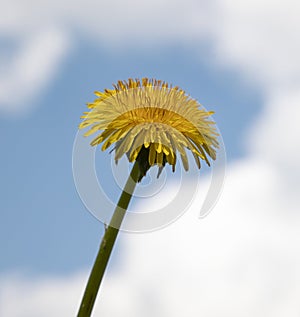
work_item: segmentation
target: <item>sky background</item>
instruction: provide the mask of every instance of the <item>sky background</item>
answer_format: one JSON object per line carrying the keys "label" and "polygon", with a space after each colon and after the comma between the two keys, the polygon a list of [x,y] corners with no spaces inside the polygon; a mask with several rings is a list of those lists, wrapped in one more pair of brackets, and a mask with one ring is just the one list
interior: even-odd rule
{"label": "sky background", "polygon": [[[150,77],[162,79],[181,87],[208,109],[215,111],[214,118],[223,136],[227,155],[226,179],[220,200],[209,216],[201,220],[197,218],[203,197],[197,197],[183,217],[165,229],[145,234],[120,234],[95,310],[95,315],[122,316],[299,316],[300,270],[299,160],[300,156],[299,126],[300,80],[299,4],[295,1],[241,1],[233,0],[193,1],[78,1],[74,3],[67,1],[12,1],[0,3],[0,166],[1,170],[0,273],[0,316],[16,317],[39,316],[74,316],[103,232],[103,225],[86,210],[76,191],[72,174],[72,149],[81,115],[86,103],[94,99],[93,91],[108,88],[119,79]],[[97,153],[98,176],[105,175],[111,157],[106,153]],[[203,174],[203,189],[209,182],[209,176]],[[154,197],[148,204],[158,206],[160,202]]]}

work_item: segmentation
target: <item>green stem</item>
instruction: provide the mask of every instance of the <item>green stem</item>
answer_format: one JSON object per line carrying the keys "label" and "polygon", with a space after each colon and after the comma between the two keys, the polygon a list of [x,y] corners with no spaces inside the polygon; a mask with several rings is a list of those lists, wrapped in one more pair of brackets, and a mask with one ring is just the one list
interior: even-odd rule
{"label": "green stem", "polygon": [[105,231],[101,244],[88,281],[82,300],[77,317],[87,317],[91,316],[95,300],[109,260],[116,239],[122,222],[136,185],[140,177],[140,172],[137,160],[133,167],[117,205],[109,225]]}

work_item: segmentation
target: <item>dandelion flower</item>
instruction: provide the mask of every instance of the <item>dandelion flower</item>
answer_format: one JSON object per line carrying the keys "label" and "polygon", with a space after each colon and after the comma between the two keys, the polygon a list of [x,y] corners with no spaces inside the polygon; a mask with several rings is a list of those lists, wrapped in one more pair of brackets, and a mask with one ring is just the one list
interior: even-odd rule
{"label": "dandelion flower", "polygon": [[159,166],[160,172],[167,162],[174,172],[178,155],[180,155],[185,171],[189,169],[189,165],[186,150],[191,151],[199,170],[201,166],[200,160],[204,160],[210,166],[209,157],[215,161],[218,144],[215,123],[209,119],[213,112],[207,111],[194,99],[189,96],[181,89],[160,80],[144,78],[142,80],[136,79],[129,79],[125,81],[119,81],[111,90],[106,89],[102,92],[95,91],[97,99],[87,105],[90,111],[84,113],[82,122],[79,127],[83,128],[90,127],[85,136],[102,131],[90,144],[94,146],[104,142],[101,150],[106,150],[109,146],[114,145],[116,163],[125,153],[130,162],[138,161],[142,178],[149,168],[155,165]]}
{"label": "dandelion flower", "polygon": [[90,111],[84,113],[82,122],[79,127],[82,128],[91,127],[84,135],[98,134],[91,143],[92,147],[102,143],[102,151],[113,145],[116,163],[125,153],[130,162],[134,162],[132,170],[123,190],[109,224],[106,229],[79,308],[78,317],[86,317],[91,315],[98,291],[120,228],[136,185],[153,165],[157,165],[159,169],[158,176],[166,164],[171,165],[174,172],[178,156],[180,156],[185,170],[189,169],[187,150],[191,152],[199,169],[201,168],[200,160],[204,160],[210,166],[210,159],[215,159],[218,146],[217,134],[214,122],[209,119],[213,112],[208,112],[194,99],[189,96],[181,89],[159,80],[145,78],[133,80],[120,81],[110,90],[106,89],[102,92],[95,92],[97,99],[87,105]]}

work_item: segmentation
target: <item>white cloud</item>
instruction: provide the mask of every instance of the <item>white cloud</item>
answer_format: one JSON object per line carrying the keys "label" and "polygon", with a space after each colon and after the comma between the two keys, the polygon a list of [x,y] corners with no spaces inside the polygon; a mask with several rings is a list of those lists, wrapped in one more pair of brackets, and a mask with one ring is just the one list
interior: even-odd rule
{"label": "white cloud", "polygon": [[46,316],[74,316],[76,308],[75,307],[81,292],[79,286],[83,281],[83,274],[78,274],[74,276],[61,278],[53,277],[48,277],[43,279],[25,278],[21,274],[13,275],[1,279],[0,302],[0,316],[20,316],[25,317]]}
{"label": "white cloud", "polygon": [[192,11],[197,2],[190,0],[184,3],[179,0],[142,2],[134,0],[120,1],[103,1],[83,0],[74,2],[57,0],[40,2],[36,0],[11,0],[0,4],[0,39],[9,37],[18,44],[12,57],[8,60],[0,60],[0,67],[7,70],[0,75],[0,105],[3,112],[25,111],[36,95],[40,93],[42,88],[46,87],[57,73],[70,44],[73,40],[72,35],[79,32],[98,44],[107,48],[123,50],[134,47],[138,49],[162,45],[177,42],[184,44],[194,38],[194,34],[205,33],[198,28],[194,27],[195,19],[204,26],[207,19],[206,10],[196,12]]}
{"label": "white cloud", "polygon": [[249,141],[251,150],[253,152],[276,170],[280,176],[280,182],[277,186],[291,199],[298,199],[298,195],[300,188],[299,182],[300,174],[299,164],[300,160],[300,150],[299,128],[298,119],[300,115],[300,111],[299,107],[300,101],[300,95],[299,90],[293,90],[286,91],[281,91],[275,92],[268,98],[262,115],[258,120],[256,125],[251,129]]}
{"label": "white cloud", "polygon": [[219,0],[216,10],[217,25],[210,24],[212,32],[215,36],[216,51],[219,58],[224,65],[237,67],[239,71],[243,71],[254,80],[258,80],[264,84],[264,88],[272,90],[285,88],[290,86],[299,87],[300,73],[300,44],[298,40],[300,32],[300,25],[298,17],[300,13],[300,3],[293,0],[289,0],[284,2],[267,0],[265,1],[253,0],[255,1]]}
{"label": "white cloud", "polygon": [[[153,48],[176,43],[191,47],[197,52],[204,38],[211,43],[212,50],[210,55],[213,63],[217,61],[225,67],[234,67],[251,79],[264,85],[265,91],[299,86],[300,61],[300,45],[298,39],[300,31],[299,15],[300,11],[300,4],[293,0],[288,0],[283,3],[279,1],[246,1],[230,0],[200,1],[192,0],[138,1],[134,0],[118,1],[106,1],[80,0],[75,3],[70,1],[44,1],[42,6],[38,0],[13,0],[1,3],[0,35],[9,36],[25,44],[24,49],[19,52],[11,62],[7,72],[11,75],[1,75],[1,100],[17,104],[11,96],[11,91],[18,91],[27,102],[39,91],[39,87],[35,85],[36,81],[30,80],[30,73],[27,86],[32,94],[28,94],[19,84],[20,73],[15,70],[15,64],[21,64],[27,47],[31,45],[32,59],[40,52],[40,46],[32,43],[33,38],[41,36],[35,30],[47,30],[55,26],[55,35],[48,38],[46,47],[50,47],[46,56],[49,66],[45,67],[45,62],[38,58],[35,64],[45,84],[51,80],[57,71],[71,39],[72,33],[78,32],[107,48],[124,50],[129,49]],[[18,102],[19,108],[25,103]],[[53,69],[51,73],[46,69]]]}
{"label": "white cloud", "polygon": [[150,2],[133,0],[119,1],[108,1],[80,0],[75,3],[71,1],[47,1],[41,6],[40,1],[36,0],[27,0],[26,3],[20,0],[13,0],[3,5],[2,12],[5,17],[0,23],[0,28],[8,32],[21,33],[25,30],[29,31],[33,29],[38,25],[57,25],[79,29],[88,33],[92,34],[98,42],[106,46],[112,43],[116,44],[121,41],[123,49],[125,44],[130,47],[139,40],[138,45],[144,44],[150,41],[160,42],[162,40],[173,41],[175,38],[177,42],[184,41],[185,38],[200,32],[200,29],[193,28],[196,19],[198,25],[205,25],[208,19],[206,13],[210,6],[203,1],[189,0],[185,2],[178,0],[173,1],[169,0],[164,1],[154,0]]}
{"label": "white cloud", "polygon": [[[197,315],[220,316],[298,316],[300,312],[298,302],[300,291],[300,241],[299,226],[300,218],[296,213],[298,204],[290,203],[288,212],[294,211],[293,216],[289,218],[278,202],[276,194],[279,175],[267,162],[251,159],[236,163],[229,168],[227,180],[223,195],[215,210],[205,219],[198,221],[199,203],[195,202],[191,210],[176,222],[163,230],[145,234],[122,234],[119,238],[122,255],[119,267],[106,276],[95,310],[95,315],[123,316],[193,316]],[[11,317],[60,316],[74,316],[86,281],[84,274],[78,274],[74,276],[36,279],[10,276],[1,278],[0,297],[0,315]]]}
{"label": "white cloud", "polygon": [[3,66],[4,70],[0,75],[0,110],[5,113],[15,114],[15,112],[24,111],[32,107],[32,98],[41,93],[46,87],[49,81],[56,73],[69,46],[69,40],[61,31],[54,28],[49,28],[36,31],[33,33],[26,35],[25,39],[21,38],[21,43],[16,53],[8,58]]}

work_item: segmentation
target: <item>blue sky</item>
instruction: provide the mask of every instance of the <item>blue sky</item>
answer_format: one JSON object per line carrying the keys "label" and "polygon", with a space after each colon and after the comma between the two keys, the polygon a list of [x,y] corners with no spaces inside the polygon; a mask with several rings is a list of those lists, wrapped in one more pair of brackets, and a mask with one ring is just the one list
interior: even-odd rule
{"label": "blue sky", "polygon": [[[297,39],[299,6],[291,0],[284,4],[257,1],[221,1],[203,2],[187,1],[138,3],[132,0],[95,3],[91,0],[85,3],[79,1],[70,12],[68,2],[48,1],[42,9],[35,0],[30,0],[24,7],[22,2],[15,0],[3,5],[0,27],[0,72],[1,194],[0,249],[0,315],[11,317],[46,316],[74,314],[90,267],[93,262],[104,226],[86,210],[76,191],[72,173],[72,147],[82,112],[86,110],[85,103],[94,100],[93,91],[108,88],[119,79],[150,77],[158,78],[179,86],[208,109],[215,111],[214,118],[223,136],[227,155],[227,175],[222,195],[215,209],[206,219],[199,221],[196,216],[199,202],[197,197],[184,217],[165,229],[149,234],[120,234],[103,292],[104,303],[99,304],[99,312],[112,316],[119,316],[110,298],[112,294],[127,294],[120,304],[126,316],[139,316],[156,304],[157,310],[152,315],[175,316],[188,307],[187,316],[216,314],[225,311],[231,316],[240,316],[247,310],[251,316],[298,316],[299,280],[299,199],[297,195],[300,157],[298,136],[300,49]],[[97,175],[107,175],[109,153],[97,153]],[[65,298],[59,306],[53,305],[57,294]],[[136,292],[140,295],[140,306],[132,304]],[[204,303],[198,305],[196,294],[201,294]],[[108,180],[108,191],[118,194]],[[28,295],[23,302],[21,290],[27,290]],[[8,304],[20,300],[19,309]],[[205,173],[202,186],[209,182]],[[149,306],[148,299],[156,303]],[[274,289],[274,297],[268,295]]]}
{"label": "blue sky", "polygon": [[98,242],[101,225],[86,212],[76,192],[72,178],[71,159],[73,143],[80,116],[85,109],[85,103],[94,99],[93,91],[109,87],[119,79],[149,77],[160,78],[180,86],[197,99],[208,109],[216,112],[214,117],[217,122],[225,141],[229,161],[240,157],[245,154],[245,146],[241,141],[241,135],[245,134],[261,107],[261,99],[259,91],[243,82],[237,73],[227,70],[219,70],[208,62],[209,49],[203,47],[200,61],[192,51],[175,45],[171,47],[162,47],[160,53],[152,54],[152,50],[138,50],[134,52],[122,52],[114,54],[79,38],[76,45],[50,86],[35,102],[32,111],[18,118],[2,117],[1,130],[3,136],[1,145],[4,154],[1,158],[1,165],[5,167],[1,183],[4,193],[4,219],[1,230],[3,251],[1,263],[1,270],[21,269],[35,273],[53,272],[62,273],[77,270],[83,266],[88,266],[92,259]]}

